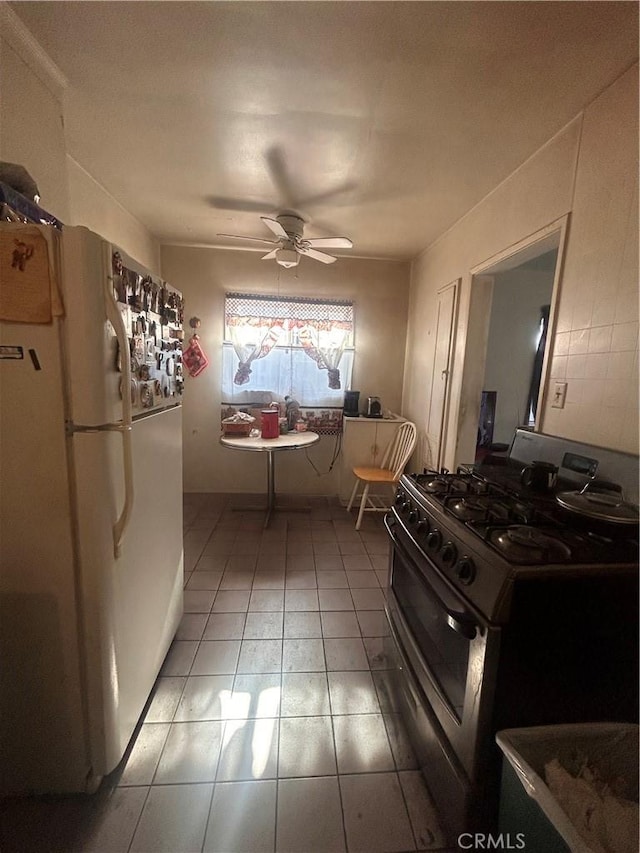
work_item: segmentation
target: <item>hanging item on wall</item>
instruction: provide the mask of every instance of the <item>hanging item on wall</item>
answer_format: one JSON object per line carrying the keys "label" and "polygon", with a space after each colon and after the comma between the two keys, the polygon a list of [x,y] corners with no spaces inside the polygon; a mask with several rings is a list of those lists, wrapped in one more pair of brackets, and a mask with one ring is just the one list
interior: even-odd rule
{"label": "hanging item on wall", "polygon": [[51,323],[54,316],[62,316],[64,312],[58,286],[54,256],[54,247],[50,235],[31,225],[8,224],[0,233],[0,319],[4,321],[37,324]]}
{"label": "hanging item on wall", "polygon": [[[199,342],[199,336],[194,332],[190,339],[187,347],[182,354],[182,361],[189,373],[190,377],[196,377],[208,366],[209,362]],[[200,326],[200,319],[194,316],[190,321],[190,326],[194,330]]]}

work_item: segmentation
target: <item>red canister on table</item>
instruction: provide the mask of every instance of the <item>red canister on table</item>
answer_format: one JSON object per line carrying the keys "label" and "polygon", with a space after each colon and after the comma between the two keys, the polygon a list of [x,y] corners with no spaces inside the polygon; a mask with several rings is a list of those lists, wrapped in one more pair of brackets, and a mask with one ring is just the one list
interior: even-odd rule
{"label": "red canister on table", "polygon": [[278,437],[280,433],[279,424],[279,413],[277,409],[266,409],[261,411],[261,436],[266,439]]}

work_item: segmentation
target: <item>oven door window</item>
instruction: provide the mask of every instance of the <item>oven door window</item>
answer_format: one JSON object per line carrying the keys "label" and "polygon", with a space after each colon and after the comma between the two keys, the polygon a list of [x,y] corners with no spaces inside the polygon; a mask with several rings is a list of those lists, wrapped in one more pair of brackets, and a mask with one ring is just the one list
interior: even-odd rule
{"label": "oven door window", "polygon": [[437,685],[448,706],[460,723],[462,716],[467,678],[471,641],[451,626],[446,610],[420,574],[403,559],[398,551],[394,549],[392,587],[404,617],[410,629],[432,679]]}

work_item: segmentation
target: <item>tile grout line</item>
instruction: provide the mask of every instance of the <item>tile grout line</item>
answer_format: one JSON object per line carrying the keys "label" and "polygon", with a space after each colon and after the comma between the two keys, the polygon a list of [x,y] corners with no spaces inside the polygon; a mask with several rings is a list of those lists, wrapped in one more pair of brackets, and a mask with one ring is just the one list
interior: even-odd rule
{"label": "tile grout line", "polygon": [[139,814],[137,819],[132,833],[131,838],[127,847],[127,853],[130,853],[135,837],[137,831],[140,825],[144,811],[152,789],[150,784],[147,788],[147,792]]}

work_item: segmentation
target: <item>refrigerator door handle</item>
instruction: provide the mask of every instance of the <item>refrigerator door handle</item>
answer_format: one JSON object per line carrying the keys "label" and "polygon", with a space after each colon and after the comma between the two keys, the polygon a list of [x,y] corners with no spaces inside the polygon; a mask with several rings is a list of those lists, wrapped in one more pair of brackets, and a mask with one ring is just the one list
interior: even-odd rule
{"label": "refrigerator door handle", "polygon": [[93,433],[108,432],[112,431],[116,432],[120,432],[133,429],[132,427],[121,423],[111,423],[95,425],[78,425],[71,422],[67,422],[66,427],[67,434],[72,435],[76,433]]}
{"label": "refrigerator door handle", "polygon": [[112,267],[112,248],[110,244],[104,244],[104,261],[106,274],[104,279],[106,316],[114,328],[120,350],[122,381],[122,403],[123,411],[122,421],[118,428],[122,438],[124,484],[125,488],[124,504],[120,515],[113,527],[114,557],[119,558],[121,551],[121,546],[130,518],[133,506],[134,496],[132,440],[131,432],[132,418],[132,408],[130,392],[131,382],[131,368],[129,344],[124,322],[114,295],[113,278],[111,273]]}
{"label": "refrigerator door handle", "polygon": [[76,424],[72,421],[66,421],[66,431],[68,435],[72,435],[76,433],[96,433],[113,431],[121,432],[127,430],[131,430],[133,425],[145,420],[159,416],[161,416],[174,409],[181,408],[182,403],[176,403],[147,413],[136,415],[133,419],[131,425],[122,423],[108,423],[92,425],[88,425]]}

